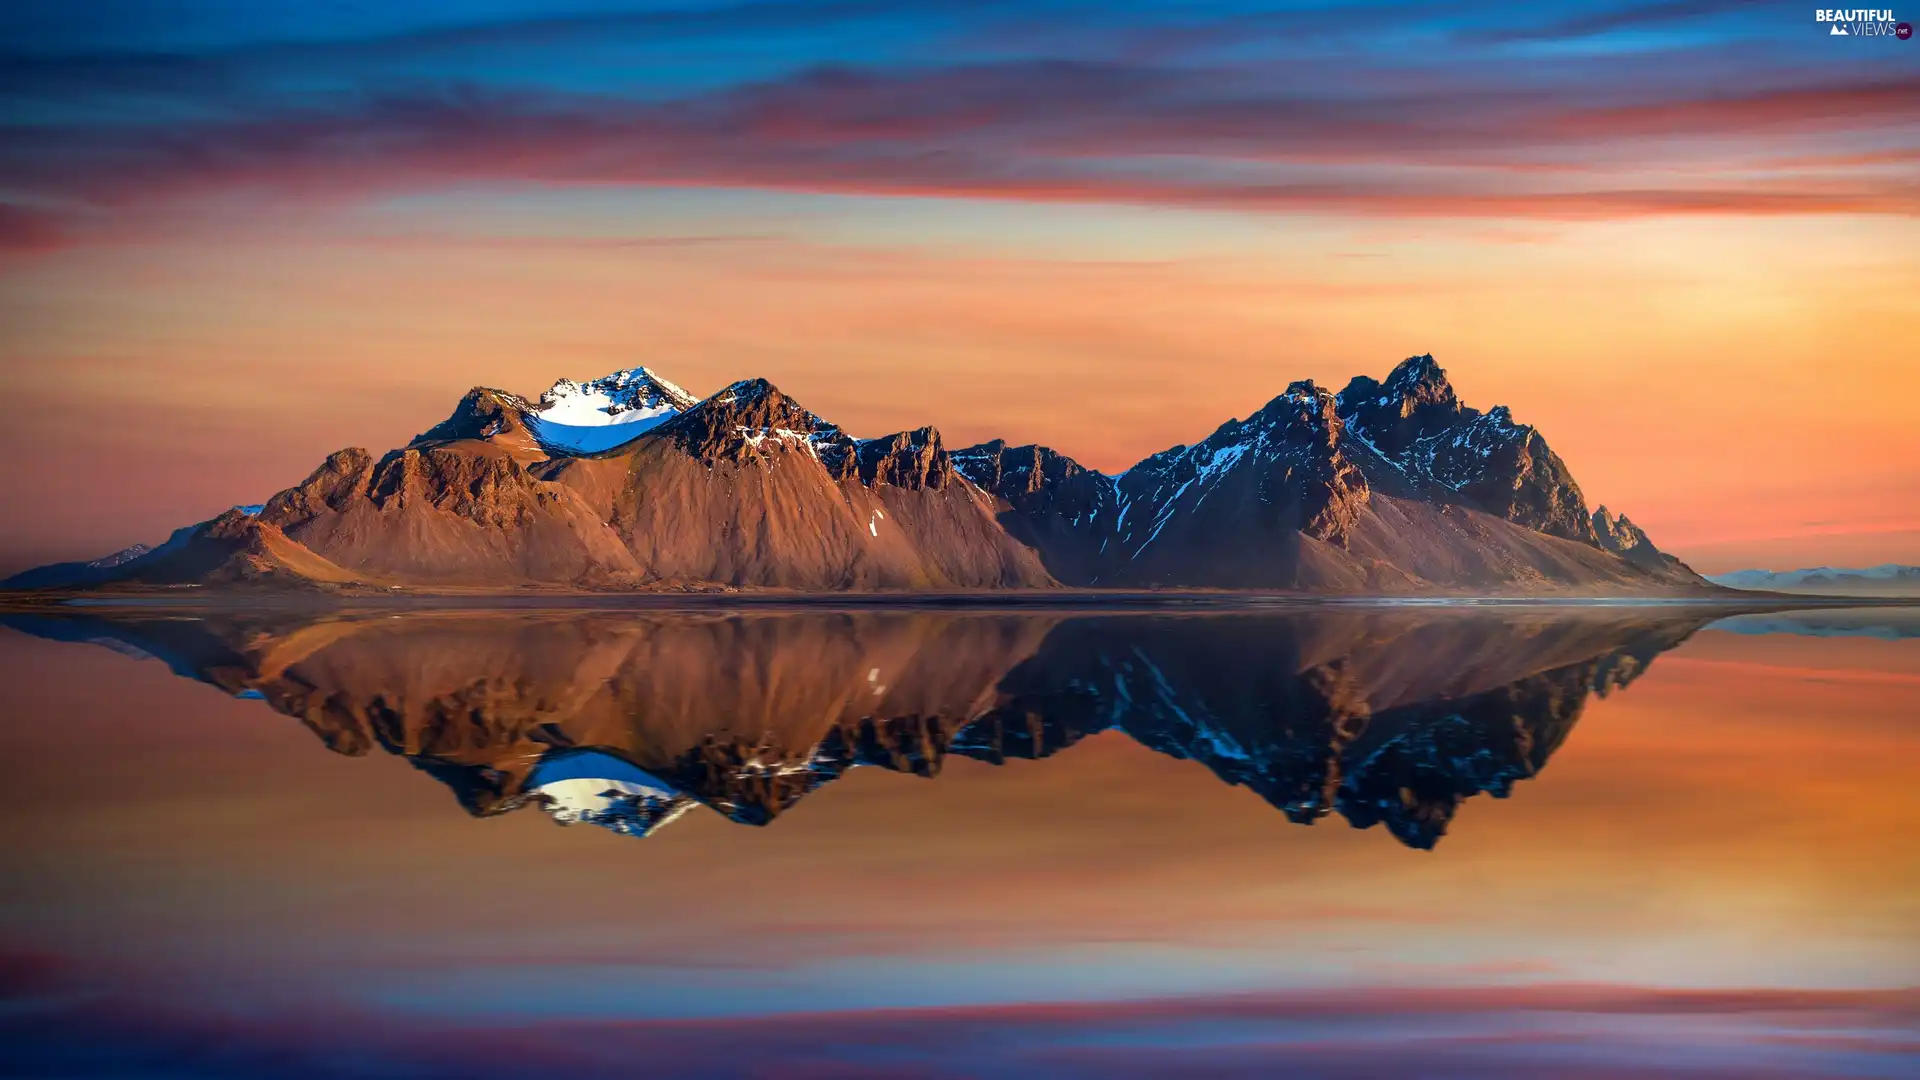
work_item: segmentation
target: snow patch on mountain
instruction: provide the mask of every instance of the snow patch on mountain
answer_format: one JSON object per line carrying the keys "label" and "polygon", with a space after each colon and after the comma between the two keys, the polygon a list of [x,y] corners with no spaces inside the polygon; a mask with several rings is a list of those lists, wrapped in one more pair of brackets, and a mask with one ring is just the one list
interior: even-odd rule
{"label": "snow patch on mountain", "polygon": [[693,406],[698,401],[683,389],[642,367],[622,370],[587,382],[560,379],[527,411],[527,423],[537,439],[550,449],[576,454],[598,453],[623,445]]}
{"label": "snow patch on mountain", "polygon": [[818,455],[817,440],[822,437],[819,433],[782,428],[752,428],[737,425],[735,432],[748,446],[757,450],[770,437],[778,444],[791,444],[811,454]]}

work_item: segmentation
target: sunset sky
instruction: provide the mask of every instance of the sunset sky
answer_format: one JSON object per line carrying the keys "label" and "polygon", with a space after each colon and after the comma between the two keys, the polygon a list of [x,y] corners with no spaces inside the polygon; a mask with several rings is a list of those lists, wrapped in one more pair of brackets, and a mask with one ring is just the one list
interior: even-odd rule
{"label": "sunset sky", "polygon": [[1335,384],[1431,351],[1471,405],[1507,404],[1564,455],[1592,503],[1626,512],[1699,570],[1920,560],[1920,43],[1887,36],[1831,36],[1810,5],[1740,2],[1125,4],[1070,1],[534,3],[529,0],[271,5],[231,0],[13,2],[0,7],[0,375],[10,429],[0,487],[0,574],[56,558],[93,557],[285,488],[342,445],[387,449],[434,424],[473,383],[535,394],[554,380],[645,364],[698,393],[760,375],[859,436],[935,422],[952,446],[994,436],[1047,443],[1107,471],[1246,415],[1298,377]]}

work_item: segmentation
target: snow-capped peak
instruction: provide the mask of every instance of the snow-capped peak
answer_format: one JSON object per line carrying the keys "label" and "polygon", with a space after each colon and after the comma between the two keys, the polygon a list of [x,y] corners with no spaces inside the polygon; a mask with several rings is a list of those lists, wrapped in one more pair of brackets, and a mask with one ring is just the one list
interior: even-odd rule
{"label": "snow-capped peak", "polygon": [[619,371],[584,382],[561,378],[527,412],[528,425],[537,439],[550,449],[579,454],[600,452],[622,445],[693,406],[698,399],[643,366]]}
{"label": "snow-capped peak", "polygon": [[[584,382],[561,378],[542,395],[535,409],[554,421],[590,424],[620,422],[624,414],[652,409],[668,408],[680,411],[692,406],[697,398],[643,366],[618,371]],[[586,415],[589,411],[601,414],[608,419],[594,420]]]}
{"label": "snow-capped peak", "polygon": [[1786,588],[1868,582],[1920,581],[1920,567],[1890,563],[1870,567],[1854,568],[1822,566],[1783,571],[1749,569],[1708,576],[1707,580],[1722,585],[1738,588]]}

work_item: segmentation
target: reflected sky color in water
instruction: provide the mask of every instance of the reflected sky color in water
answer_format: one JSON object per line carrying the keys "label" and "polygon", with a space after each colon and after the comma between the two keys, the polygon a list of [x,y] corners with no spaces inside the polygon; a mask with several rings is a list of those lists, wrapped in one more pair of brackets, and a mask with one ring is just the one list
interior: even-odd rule
{"label": "reflected sky color in water", "polygon": [[[1364,1075],[1909,1075],[1920,1052],[1920,874],[1909,839],[1920,831],[1920,639],[1697,630],[1700,620],[1613,613],[1574,621],[1533,613],[1095,619],[961,615],[691,617],[407,617],[370,623],[120,625],[112,640],[187,644],[170,659],[221,689],[101,649],[9,633],[0,638],[0,727],[13,785],[0,840],[9,885],[0,901],[0,1024],[28,1074],[283,1075],[528,1075],[559,1067],[652,1068],[664,1075],[1152,1075],[1166,1073]],[[1330,775],[1364,775],[1372,752],[1474,701],[1479,730],[1558,737],[1501,799],[1466,796],[1429,852],[1384,828],[1350,829],[1338,808],[1301,828],[1259,790],[1165,747],[1199,745],[1169,710],[1106,729],[1089,673],[1144,654],[1181,706],[1253,748],[1326,746],[1352,717]],[[592,745],[689,789],[689,760],[708,768],[702,802],[642,840],[552,822],[519,786],[543,754]],[[817,777],[822,742],[873,712],[918,717],[923,759]],[[1068,719],[1077,701],[1089,723],[1038,759],[963,753],[982,717]],[[713,776],[747,743],[805,791]],[[1590,692],[1623,654],[1637,658],[1623,689]],[[1485,704],[1500,694],[1530,726],[1496,726]]]}

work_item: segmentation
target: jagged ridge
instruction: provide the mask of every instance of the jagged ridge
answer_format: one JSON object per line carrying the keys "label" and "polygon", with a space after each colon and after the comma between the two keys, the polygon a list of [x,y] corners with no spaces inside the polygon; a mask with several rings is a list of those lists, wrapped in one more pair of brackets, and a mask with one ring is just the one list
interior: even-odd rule
{"label": "jagged ridge", "polygon": [[1603,539],[1570,472],[1535,429],[1516,422],[1504,405],[1484,413],[1464,405],[1432,357],[1418,355],[1399,364],[1384,381],[1357,376],[1336,396],[1308,381],[1296,383],[1245,420],[1228,421],[1204,441],[1152,455],[1115,478],[1099,477],[1050,450],[1008,468],[1005,444],[991,442],[957,452],[961,472],[1008,503],[1002,522],[1042,553],[1050,570],[1068,584],[1263,586],[1338,592],[1400,592],[1443,589],[1615,591],[1703,587],[1703,581],[1636,531],[1634,541]]}
{"label": "jagged ridge", "polygon": [[1485,413],[1464,405],[1430,355],[1402,362],[1382,381],[1356,377],[1337,396],[1309,381],[1297,382],[1245,419],[1228,421],[1202,442],[1153,454],[1118,477],[1103,476],[1044,446],[1011,447],[997,440],[950,453],[933,426],[858,440],[761,379],[741,380],[700,401],[643,367],[580,383],[561,379],[536,402],[484,386],[468,392],[447,419],[379,458],[358,447],[334,453],[303,482],[273,496],[257,516],[257,548],[277,569],[184,582],[152,551],[131,550],[93,563],[42,568],[9,583],[20,586],[291,581],[312,569],[310,585],[333,588],[379,584],[512,588],[538,584],[607,589],[755,586],[808,590],[1186,586],[1286,588],[1320,592],[1520,591],[1613,592],[1710,588],[1625,519],[1586,510],[1582,491],[1539,433],[1499,406]]}

